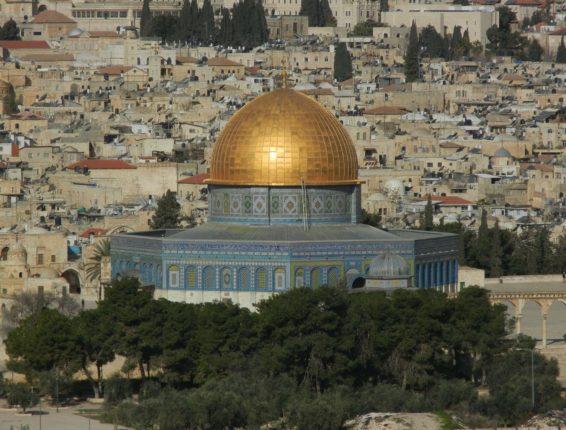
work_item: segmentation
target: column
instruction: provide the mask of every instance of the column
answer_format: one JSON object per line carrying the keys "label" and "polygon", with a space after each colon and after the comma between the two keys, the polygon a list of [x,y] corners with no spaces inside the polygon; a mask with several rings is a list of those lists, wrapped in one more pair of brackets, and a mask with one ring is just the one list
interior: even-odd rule
{"label": "column", "polygon": [[457,287],[458,281],[458,260],[456,259],[453,260],[454,268],[454,277],[453,282],[456,288],[456,292],[458,289],[458,285]]}
{"label": "column", "polygon": [[548,314],[543,314],[542,317],[542,344],[543,348],[546,348],[547,344],[547,320]]}
{"label": "column", "polygon": [[428,269],[428,273],[427,288],[433,288],[433,267],[432,263],[427,263]]}
{"label": "column", "polygon": [[515,299],[517,300],[512,300],[510,301],[513,305],[515,309],[515,324],[516,322],[515,330],[517,335],[521,333],[521,327],[522,311],[524,307],[526,302],[525,299]]}
{"label": "column", "polygon": [[552,304],[552,300],[537,300],[537,305],[538,303],[541,309],[542,325],[542,347],[546,349],[547,343],[547,320],[550,307]]}
{"label": "column", "polygon": [[446,288],[448,292],[450,292],[450,288],[449,269],[450,260],[446,260],[443,262],[444,268],[444,280],[445,288]]}
{"label": "column", "polygon": [[438,279],[437,283],[439,287],[443,292],[444,290],[444,278],[443,274],[444,268],[444,262],[442,261],[438,262],[437,261],[438,275]]}

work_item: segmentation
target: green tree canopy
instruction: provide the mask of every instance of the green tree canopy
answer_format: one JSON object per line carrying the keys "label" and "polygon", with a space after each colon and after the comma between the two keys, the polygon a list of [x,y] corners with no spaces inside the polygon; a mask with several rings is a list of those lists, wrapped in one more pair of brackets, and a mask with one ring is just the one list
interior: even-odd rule
{"label": "green tree canopy", "polygon": [[148,37],[153,34],[152,17],[152,13],[149,6],[150,0],[143,0],[140,21],[140,36],[144,37]]}
{"label": "green tree canopy", "polygon": [[[115,357],[115,328],[111,319],[106,316],[102,310],[98,309],[83,311],[74,321],[73,327],[78,338],[78,352],[80,355],[80,366],[92,387],[95,398],[100,398],[103,391],[103,373],[102,369],[104,365],[112,361]],[[93,377],[90,370],[90,365],[94,365],[96,369],[96,375]]]}
{"label": "green tree canopy", "polygon": [[[439,410],[448,408],[483,415],[508,424],[519,423],[532,413],[564,407],[556,380],[556,364],[535,353],[534,358],[536,408],[530,408],[530,351],[515,351],[534,347],[533,341],[523,336],[511,341],[504,307],[490,304],[488,291],[477,287],[466,287],[454,298],[433,289],[400,289],[387,296],[384,292],[350,294],[347,289],[327,287],[294,289],[257,303],[257,313],[226,302],[187,304],[153,299],[150,291],[140,287],[138,279],[124,278],[114,281],[97,309],[84,311],[79,316],[67,317],[46,308],[23,320],[8,336],[6,343],[11,369],[23,371],[35,385],[38,380],[52,393],[53,374],[64,376],[82,368],[96,395],[101,395],[101,384],[107,401],[117,407],[106,409],[112,421],[139,428],[226,428],[237,427],[258,428],[267,423],[282,420],[298,429],[337,429],[346,418],[374,411]],[[115,377],[104,380],[100,368],[117,354],[126,356],[126,365],[138,366],[143,379],[137,402],[124,401],[136,390],[131,380]],[[478,398],[474,387],[486,384],[490,387],[490,398]],[[456,225],[445,225],[446,230],[457,231]]]}
{"label": "green tree canopy", "polygon": [[543,49],[539,43],[536,39],[532,39],[531,43],[529,44],[527,56],[528,60],[531,61],[540,62],[542,59],[544,53]]}
{"label": "green tree canopy", "polygon": [[424,229],[427,230],[433,230],[434,226],[433,219],[434,209],[432,203],[431,196],[429,195],[427,199],[427,203],[424,210]]}
{"label": "green tree canopy", "polygon": [[352,32],[351,33],[352,36],[357,37],[363,37],[372,36],[373,34],[373,28],[379,25],[378,24],[378,23],[372,20],[367,20],[356,24]]}
{"label": "green tree canopy", "polygon": [[405,56],[405,64],[404,68],[405,74],[405,78],[406,82],[413,82],[419,79],[420,75],[420,50],[419,39],[416,24],[413,20],[410,32],[409,39],[408,47]]}
{"label": "green tree canopy", "polygon": [[421,30],[419,45],[423,47],[425,55],[430,58],[446,58],[444,39],[436,30],[434,26],[429,25]]}
{"label": "green tree canopy", "polygon": [[168,15],[158,15],[153,17],[151,21],[152,25],[151,35],[155,36],[160,38],[162,42],[175,40],[177,35],[177,30],[176,30],[179,25],[179,21],[176,16]]}
{"label": "green tree canopy", "polygon": [[5,40],[20,40],[20,31],[16,23],[13,19],[8,19],[10,20],[6,21],[0,29],[0,39]]}
{"label": "green tree canopy", "polygon": [[181,41],[185,41],[189,40],[190,34],[190,27],[192,23],[191,8],[191,2],[188,0],[184,0],[179,14],[178,24],[175,30],[175,36],[177,40]]}
{"label": "green tree canopy", "polygon": [[564,41],[564,36],[562,36],[561,39],[560,44],[557,50],[556,57],[556,63],[561,64],[566,64],[566,47]]}
{"label": "green tree canopy", "polygon": [[150,227],[153,229],[172,229],[180,227],[180,205],[177,201],[175,192],[169,190],[158,200],[156,211],[150,221]]}
{"label": "green tree canopy", "polygon": [[335,54],[334,59],[334,78],[341,82],[351,78],[353,75],[351,55],[347,49],[346,44],[342,42],[337,45]]}
{"label": "green tree canopy", "polygon": [[521,55],[526,45],[526,39],[517,32],[513,32],[511,29],[511,24],[516,21],[516,15],[508,6],[502,6],[497,9],[499,13],[499,25],[492,26],[486,33],[489,41],[486,46],[487,49],[498,55],[508,55],[517,56]]}
{"label": "green tree canopy", "polygon": [[[199,16],[200,16],[199,22],[200,26],[200,39],[204,41],[210,41],[215,33],[215,24],[214,13],[212,5],[210,0],[204,0],[204,2]],[[256,19],[260,19],[258,16]]]}
{"label": "green tree canopy", "polygon": [[328,0],[301,0],[301,8],[299,14],[303,16],[307,16],[309,20],[309,26],[314,27],[319,27],[336,26],[336,20],[333,15],[329,5]]}
{"label": "green tree canopy", "polygon": [[53,309],[43,309],[39,312],[34,314],[22,321],[20,325],[9,333],[5,342],[6,350],[10,357],[8,364],[9,369],[25,374],[30,381],[37,377],[37,372],[48,371],[54,368],[65,369],[76,369],[78,355],[76,350],[77,340],[73,330],[70,318]]}

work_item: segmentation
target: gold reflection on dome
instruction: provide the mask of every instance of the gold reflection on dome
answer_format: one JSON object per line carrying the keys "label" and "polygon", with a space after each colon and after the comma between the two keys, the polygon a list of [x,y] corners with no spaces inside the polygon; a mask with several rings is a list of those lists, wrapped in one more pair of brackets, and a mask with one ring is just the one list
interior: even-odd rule
{"label": "gold reflection on dome", "polygon": [[306,185],[327,184],[350,184],[357,183],[357,161],[355,149],[345,129],[335,117],[321,105],[303,94],[287,88],[282,88],[261,96],[241,108],[231,119],[222,131],[214,146],[211,164],[211,176],[207,182],[213,184],[242,185],[301,185],[303,180]]}

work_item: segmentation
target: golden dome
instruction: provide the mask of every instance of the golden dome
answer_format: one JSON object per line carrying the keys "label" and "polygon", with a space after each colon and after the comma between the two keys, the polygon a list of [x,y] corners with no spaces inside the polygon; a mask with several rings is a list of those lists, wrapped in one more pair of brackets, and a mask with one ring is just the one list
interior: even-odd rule
{"label": "golden dome", "polygon": [[355,149],[345,129],[335,117],[321,105],[304,94],[285,88],[281,88],[260,96],[239,110],[223,129],[214,147],[211,164],[211,174],[208,184],[241,185],[298,186],[303,182],[307,185],[356,184],[358,167]]}

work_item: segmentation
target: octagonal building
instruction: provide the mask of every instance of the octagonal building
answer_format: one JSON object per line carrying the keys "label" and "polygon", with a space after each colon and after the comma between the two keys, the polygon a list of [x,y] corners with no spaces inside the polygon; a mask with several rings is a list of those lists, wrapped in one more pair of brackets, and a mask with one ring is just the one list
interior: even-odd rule
{"label": "octagonal building", "polygon": [[155,297],[194,303],[218,300],[229,300],[247,307],[272,295],[292,288],[342,284],[354,289],[369,270],[371,262],[378,256],[387,254],[403,257],[410,269],[410,284],[414,287],[454,291],[457,283],[458,241],[456,235],[412,230],[382,230],[361,223],[360,182],[357,177],[358,167],[355,149],[346,131],[337,119],[319,103],[300,93],[284,87],[260,96],[240,109],[225,126],[214,146],[208,183],[209,197],[208,223],[191,229],[139,232],[112,236],[112,275],[136,274],[144,285],[155,287]]}

